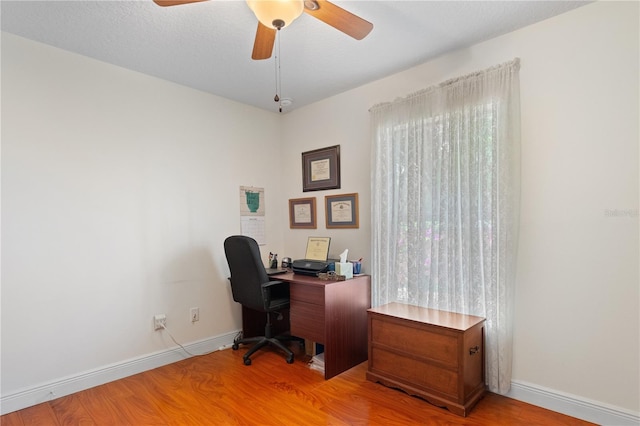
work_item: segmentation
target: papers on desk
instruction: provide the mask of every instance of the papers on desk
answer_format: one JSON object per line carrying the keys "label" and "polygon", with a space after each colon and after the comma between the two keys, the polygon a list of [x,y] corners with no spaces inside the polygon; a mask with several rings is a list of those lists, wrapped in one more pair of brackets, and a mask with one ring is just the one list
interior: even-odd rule
{"label": "papers on desk", "polygon": [[311,361],[309,363],[309,367],[312,369],[317,370],[323,373],[324,373],[325,369],[324,356],[324,352],[314,355]]}

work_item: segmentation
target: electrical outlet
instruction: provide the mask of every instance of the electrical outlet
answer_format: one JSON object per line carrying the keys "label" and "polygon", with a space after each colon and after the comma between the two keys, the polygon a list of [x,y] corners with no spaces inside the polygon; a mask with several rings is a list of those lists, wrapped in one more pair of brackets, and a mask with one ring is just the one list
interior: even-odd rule
{"label": "electrical outlet", "polygon": [[191,321],[192,323],[198,321],[199,321],[199,309],[198,307],[194,307],[190,309],[190,315]]}
{"label": "electrical outlet", "polygon": [[162,330],[166,324],[166,315],[164,314],[158,314],[154,315],[154,329],[155,331]]}

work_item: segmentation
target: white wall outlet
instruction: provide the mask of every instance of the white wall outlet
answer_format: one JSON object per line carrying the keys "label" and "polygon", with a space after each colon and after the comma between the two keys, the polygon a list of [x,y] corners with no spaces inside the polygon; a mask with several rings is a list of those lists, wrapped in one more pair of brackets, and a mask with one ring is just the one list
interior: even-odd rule
{"label": "white wall outlet", "polygon": [[192,307],[190,310],[190,318],[192,323],[198,321],[199,321],[199,308],[197,307]]}
{"label": "white wall outlet", "polygon": [[164,314],[158,314],[154,315],[154,329],[155,331],[162,330],[166,324],[166,315]]}

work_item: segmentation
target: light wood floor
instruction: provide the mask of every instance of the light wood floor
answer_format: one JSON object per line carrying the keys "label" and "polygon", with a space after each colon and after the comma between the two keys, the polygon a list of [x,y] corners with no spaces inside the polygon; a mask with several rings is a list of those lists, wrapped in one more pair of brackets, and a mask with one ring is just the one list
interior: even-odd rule
{"label": "light wood floor", "polygon": [[189,359],[2,416],[0,422],[1,426],[26,425],[587,425],[588,423],[511,399],[488,393],[465,419],[417,398],[365,380],[366,362],[328,381],[318,372],[307,367],[308,356],[297,354],[294,364],[287,364],[281,354],[268,350],[259,351],[253,358],[253,366],[242,365],[242,354],[247,350],[242,347],[237,352],[229,349]]}

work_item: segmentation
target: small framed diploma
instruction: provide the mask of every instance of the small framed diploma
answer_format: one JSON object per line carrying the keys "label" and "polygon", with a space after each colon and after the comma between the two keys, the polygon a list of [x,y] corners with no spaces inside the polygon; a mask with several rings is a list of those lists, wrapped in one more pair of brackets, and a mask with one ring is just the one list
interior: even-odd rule
{"label": "small framed diploma", "polygon": [[289,199],[289,209],[290,229],[317,229],[316,218],[316,200],[314,196],[313,198],[309,198]]}
{"label": "small framed diploma", "polygon": [[331,189],[340,189],[340,158],[339,151],[340,145],[329,147],[301,153],[302,155],[303,192]]}
{"label": "small framed diploma", "polygon": [[352,193],[339,195],[325,196],[326,222],[326,228],[359,228],[358,201],[358,193]]}

